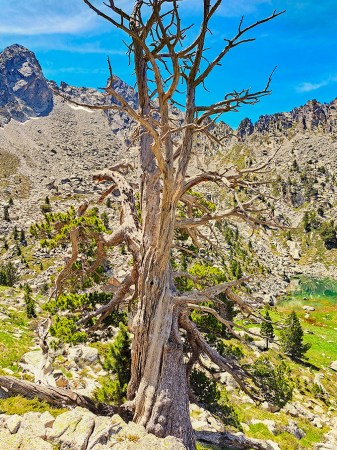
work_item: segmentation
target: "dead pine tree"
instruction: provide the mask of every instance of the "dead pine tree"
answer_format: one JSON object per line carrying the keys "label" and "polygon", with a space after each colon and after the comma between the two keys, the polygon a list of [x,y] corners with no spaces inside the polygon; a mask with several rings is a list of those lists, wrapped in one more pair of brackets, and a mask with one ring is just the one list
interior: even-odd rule
{"label": "dead pine tree", "polygon": [[[222,1],[196,0],[203,5],[199,30],[194,39],[189,36],[191,27],[186,27],[178,7],[181,2],[174,0],[137,0],[131,13],[120,8],[111,0],[101,10],[88,0],[82,0],[96,13],[125,34],[136,77],[138,97],[138,109],[133,108],[114,88],[114,77],[110,66],[110,79],[104,92],[114,100],[114,104],[90,106],[97,109],[114,109],[128,114],[138,126],[139,162],[139,211],[136,207],[134,186],[127,181],[128,165],[121,164],[95,175],[95,181],[112,182],[106,196],[115,188],[120,191],[121,213],[121,226],[110,235],[93,234],[92,238],[96,240],[97,260],[89,270],[96,270],[108,248],[124,245],[132,256],[132,268],[117,287],[111,301],[82,319],[82,324],[96,316],[96,327],[117,306],[131,301],[137,303],[137,311],[133,321],[133,333],[131,369],[128,397],[134,420],[159,438],[171,435],[181,439],[188,450],[195,450],[195,439],[189,416],[189,376],[194,364],[202,354],[222,370],[231,373],[242,389],[258,400],[259,396],[250,374],[229,357],[222,357],[205,339],[190,316],[191,311],[197,310],[214,316],[232,331],[234,324],[222,314],[218,295],[222,293],[244,312],[250,311],[249,298],[239,297],[236,290],[247,278],[181,293],[176,287],[175,279],[190,275],[174,271],[171,262],[177,230],[188,234],[196,245],[204,239],[203,228],[223,219],[237,219],[256,225],[272,225],[272,211],[261,211],[262,207],[259,185],[252,176],[263,170],[265,166],[253,166],[240,170],[234,167],[218,172],[203,170],[192,176],[187,175],[191,161],[194,138],[197,133],[219,146],[222,142],[212,134],[214,122],[224,113],[237,110],[242,104],[255,104],[261,97],[270,94],[270,77],[262,90],[253,92],[248,89],[230,92],[217,102],[209,105],[197,104],[197,90],[203,89],[209,75],[220,66],[227,54],[236,47],[254,40],[248,32],[282,14],[274,11],[270,16],[248,25],[241,18],[235,36],[224,40],[223,50],[209,62],[205,59],[212,18],[221,6]],[[231,194],[235,200],[234,204],[212,211],[207,209],[199,196],[190,195],[191,190],[207,183],[215,183]],[[56,281],[56,295],[60,290],[79,255],[80,229],[73,229],[70,234],[73,254]],[[251,192],[251,197],[241,201],[237,191],[244,188]],[[186,213],[183,217],[177,213],[180,206],[185,208]],[[181,114],[173,111],[179,100]],[[196,209],[203,214],[195,214]]]}
{"label": "dead pine tree", "polygon": [[[260,170],[255,167],[227,174],[202,172],[189,178],[187,172],[191,158],[194,135],[201,132],[213,141],[210,123],[224,113],[238,109],[243,104],[253,104],[262,96],[269,94],[270,78],[264,89],[256,92],[248,90],[227,93],[223,99],[210,105],[197,105],[196,100],[197,89],[202,89],[207,78],[220,64],[229,51],[254,39],[246,36],[249,31],[277,17],[280,13],[273,12],[270,16],[246,26],[241,19],[235,36],[225,41],[223,48],[213,60],[205,63],[204,59],[211,22],[222,2],[218,0],[212,5],[210,0],[204,0],[200,30],[194,41],[184,46],[189,30],[183,27],[177,0],[137,0],[130,15],[112,1],[108,2],[109,13],[100,10],[88,0],[83,0],[91,9],[124,33],[130,40],[129,49],[135,69],[139,105],[136,111],[114,90],[112,72],[106,91],[118,104],[115,108],[127,113],[139,124],[139,163],[140,175],[139,184],[141,219],[139,223],[134,203],[135,194],[118,168],[96,176],[96,179],[109,180],[121,191],[123,215],[121,228],[110,237],[110,243],[118,244],[125,243],[133,256],[134,266],[115,295],[115,302],[122,302],[129,293],[131,286],[135,286],[138,308],[133,327],[134,337],[132,345],[132,374],[127,397],[132,401],[134,413],[133,420],[145,426],[148,431],[160,437],[172,435],[181,439],[189,450],[195,449],[195,440],[189,417],[189,401],[188,364],[185,359],[181,330],[190,342],[193,353],[189,356],[193,359],[196,354],[204,354],[222,369],[231,373],[245,390],[247,374],[231,361],[223,358],[208,345],[190,318],[188,313],[194,308],[203,309],[202,302],[215,298],[218,293],[225,292],[228,298],[244,307],[231,288],[242,281],[210,287],[200,292],[179,293],[175,287],[175,275],[170,262],[174,240],[175,230],[184,230],[196,239],[201,238],[200,227],[227,217],[234,217],[255,223],[262,221],[252,199],[231,208],[213,213],[206,212],[202,217],[177,218],[177,204],[191,202],[187,191],[203,183],[220,183],[233,192],[243,184],[246,173]],[[184,90],[183,123],[178,123],[172,115],[172,106],[181,96],[178,91]],[[224,321],[212,308],[205,311]]]}

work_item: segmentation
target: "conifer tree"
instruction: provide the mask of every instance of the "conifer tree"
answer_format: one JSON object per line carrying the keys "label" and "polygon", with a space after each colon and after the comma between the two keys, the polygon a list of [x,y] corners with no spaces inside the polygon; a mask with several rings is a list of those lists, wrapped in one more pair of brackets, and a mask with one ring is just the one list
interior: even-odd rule
{"label": "conifer tree", "polygon": [[27,317],[30,318],[36,318],[35,303],[35,302],[32,296],[32,290],[29,284],[25,284],[24,287],[24,301],[25,301]]}
{"label": "conifer tree", "polygon": [[300,322],[295,312],[296,311],[292,311],[285,321],[285,327],[282,331],[280,335],[280,342],[282,351],[292,359],[302,359],[311,346],[309,343],[303,344],[303,331]]}
{"label": "conifer tree", "polygon": [[125,402],[128,384],[131,376],[131,342],[129,334],[127,330],[127,326],[120,322],[119,325],[119,331],[109,349],[103,365],[104,369],[114,374],[114,378],[109,378],[106,382],[102,384],[102,387],[97,390],[95,394],[96,399],[100,401],[109,401],[119,405]]}
{"label": "conifer tree", "polygon": [[265,321],[263,321],[260,328],[260,332],[263,337],[265,337],[266,343],[266,349],[268,350],[270,340],[272,342],[275,336],[271,318],[268,311],[266,311],[265,317]]}

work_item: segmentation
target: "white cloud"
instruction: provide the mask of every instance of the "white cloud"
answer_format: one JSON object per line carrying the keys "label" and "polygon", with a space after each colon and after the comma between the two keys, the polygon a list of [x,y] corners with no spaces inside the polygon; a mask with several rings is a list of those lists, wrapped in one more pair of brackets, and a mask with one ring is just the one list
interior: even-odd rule
{"label": "white cloud", "polygon": [[75,34],[84,32],[94,28],[96,24],[97,19],[94,13],[87,8],[82,2],[65,0],[32,0],[28,1],[24,0],[17,0],[14,6],[14,1],[0,0],[1,15],[0,18],[0,34],[11,35],[23,35],[27,36],[51,34]]}
{"label": "white cloud", "polygon": [[323,81],[319,83],[304,82],[297,86],[297,91],[300,92],[310,92],[321,88],[322,87],[326,86],[328,83],[328,81]]}
{"label": "white cloud", "polygon": [[305,92],[311,92],[319,89],[337,81],[337,75],[330,75],[330,76],[323,80],[319,82],[314,83],[312,82],[303,82],[299,84],[296,88],[297,91],[302,93]]}

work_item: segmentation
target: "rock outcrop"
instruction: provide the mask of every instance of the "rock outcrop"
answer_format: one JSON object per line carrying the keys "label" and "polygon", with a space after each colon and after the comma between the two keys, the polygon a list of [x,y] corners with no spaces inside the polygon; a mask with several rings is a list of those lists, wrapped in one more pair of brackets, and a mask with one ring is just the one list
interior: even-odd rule
{"label": "rock outcrop", "polygon": [[22,123],[32,117],[38,117],[47,115],[53,109],[53,95],[43,74],[41,67],[33,53],[24,47],[19,45],[13,45],[6,48],[0,55],[0,126],[6,124],[13,118]]}
{"label": "rock outcrop", "polygon": [[56,447],[62,450],[110,450],[185,450],[184,446],[173,437],[159,438],[147,433],[144,427],[131,422],[127,424],[117,415],[111,417],[97,416],[82,408],[77,407],[54,418],[49,412],[41,413],[33,412],[27,413],[22,416],[16,415],[8,416],[0,414],[0,437],[1,449],[8,450],[52,450]]}

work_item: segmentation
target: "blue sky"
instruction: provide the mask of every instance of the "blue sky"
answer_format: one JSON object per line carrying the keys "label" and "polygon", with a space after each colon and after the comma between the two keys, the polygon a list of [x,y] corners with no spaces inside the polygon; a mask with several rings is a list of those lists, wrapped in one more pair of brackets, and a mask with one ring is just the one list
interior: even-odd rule
{"label": "blue sky", "polygon": [[[337,0],[225,0],[213,24],[213,32],[209,42],[209,58],[222,47],[224,37],[231,38],[241,16],[245,14],[245,21],[249,23],[270,14],[275,10],[287,10],[284,15],[256,29],[249,37],[256,37],[256,41],[234,49],[208,82],[207,87],[211,93],[200,93],[200,102],[221,100],[226,92],[250,87],[255,90],[262,89],[272,69],[278,66],[273,78],[271,95],[262,99],[259,104],[242,108],[239,112],[223,116],[223,120],[235,127],[245,117],[249,117],[254,121],[262,114],[287,111],[314,98],[322,102],[329,102],[337,97]],[[132,69],[128,67],[125,48],[118,33],[106,22],[98,17],[80,0],[0,0],[0,50],[14,43],[22,44],[36,53],[46,77],[57,82],[64,81],[72,85],[96,87],[104,86],[108,75],[106,63],[107,55],[111,59],[114,72],[128,83],[133,84]],[[181,11],[186,23],[196,23],[202,2],[198,0],[182,0]],[[116,5],[130,5],[131,0],[116,0]],[[100,0],[95,0],[97,5],[102,4]]]}

